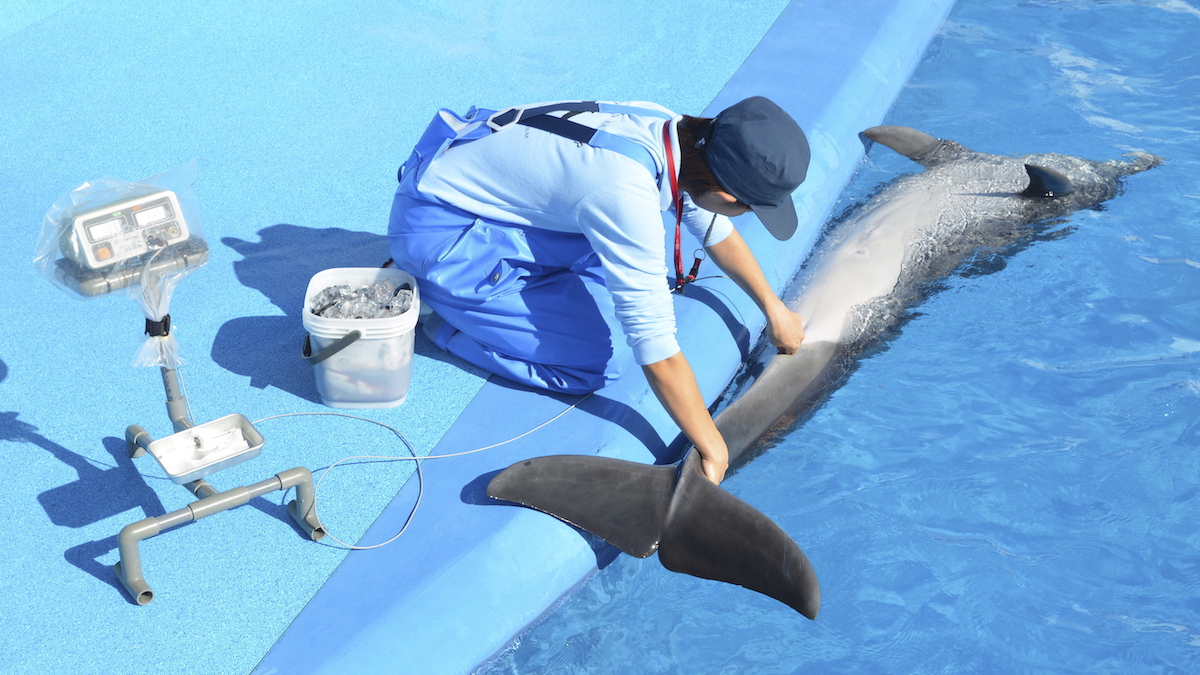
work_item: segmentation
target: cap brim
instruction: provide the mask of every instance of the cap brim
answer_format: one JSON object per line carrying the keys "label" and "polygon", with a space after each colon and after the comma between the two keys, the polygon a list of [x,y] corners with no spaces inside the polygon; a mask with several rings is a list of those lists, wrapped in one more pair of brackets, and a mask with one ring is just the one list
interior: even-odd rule
{"label": "cap brim", "polygon": [[792,237],[798,227],[798,217],[793,202],[790,198],[777,205],[752,205],[751,209],[771,234],[778,240],[785,241]]}

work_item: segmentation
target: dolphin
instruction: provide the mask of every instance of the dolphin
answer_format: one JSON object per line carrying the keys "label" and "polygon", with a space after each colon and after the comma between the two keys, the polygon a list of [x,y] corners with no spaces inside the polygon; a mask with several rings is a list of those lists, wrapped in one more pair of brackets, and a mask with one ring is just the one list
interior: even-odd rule
{"label": "dolphin", "polygon": [[922,165],[925,170],[892,180],[828,231],[801,274],[797,295],[787,303],[805,319],[805,341],[795,355],[763,357],[742,371],[759,373],[715,421],[730,447],[748,448],[773,427],[785,427],[812,409],[848,372],[855,358],[906,319],[906,311],[933,291],[935,283],[980,251],[997,251],[1026,242],[1074,211],[1094,208],[1121,193],[1121,179],[1159,165],[1161,157],[1135,152],[1121,159],[1099,162],[1063,154],[1008,156],[973,151],[952,140],[938,139],[918,130],[900,126],[878,126],[859,134],[868,149],[876,142]]}
{"label": "dolphin", "polygon": [[[868,150],[877,142],[921,164],[925,170],[890,181],[862,206],[835,222],[807,263],[789,306],[804,318],[806,338],[795,355],[769,354],[764,348],[747,364],[735,389],[742,392],[714,418],[729,447],[731,467],[750,461],[757,442],[773,427],[806,414],[849,374],[854,358],[904,320],[907,309],[931,293],[931,285],[982,249],[996,250],[1032,239],[1040,225],[1109,200],[1121,192],[1121,178],[1156,166],[1162,159],[1142,152],[1101,163],[1063,154],[1039,154],[1014,157],[977,152],[908,127],[879,126],[859,134]],[[814,620],[820,608],[820,586],[810,561],[790,536],[763,513],[708,481],[701,472],[698,453],[692,448],[674,465],[655,466],[596,456],[568,455],[541,457],[518,462],[495,476],[486,488],[489,496],[540,510],[599,537],[628,554],[644,558],[656,552],[668,570],[740,585],[776,599]]]}

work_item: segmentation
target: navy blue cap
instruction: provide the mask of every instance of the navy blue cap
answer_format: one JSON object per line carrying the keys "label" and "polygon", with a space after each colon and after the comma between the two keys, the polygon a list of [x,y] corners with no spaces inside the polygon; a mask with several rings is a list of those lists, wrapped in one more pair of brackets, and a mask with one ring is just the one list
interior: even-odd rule
{"label": "navy blue cap", "polygon": [[771,234],[782,241],[791,238],[799,221],[790,195],[805,179],[810,159],[810,149],[804,132],[790,115],[769,99],[757,95],[744,100],[724,110],[715,118],[706,134],[704,147],[710,167],[717,181],[731,194],[741,202],[749,205]]}

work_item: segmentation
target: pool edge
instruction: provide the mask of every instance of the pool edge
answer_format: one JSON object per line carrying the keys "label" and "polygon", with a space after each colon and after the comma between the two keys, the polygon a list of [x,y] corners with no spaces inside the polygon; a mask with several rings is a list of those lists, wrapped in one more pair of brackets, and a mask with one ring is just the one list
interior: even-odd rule
{"label": "pool edge", "polygon": [[[520,636],[595,572],[611,554],[553,518],[524,509],[478,502],[485,478],[522,457],[560,452],[589,452],[653,462],[647,443],[669,445],[677,433],[638,373],[599,393],[605,412],[572,411],[552,435],[537,436],[468,461],[428,464],[424,511],[403,544],[348,556],[254,670],[255,674],[369,672],[401,663],[407,672],[462,673],[486,668]],[[781,246],[751,218],[737,223],[777,291],[795,275],[863,152],[856,132],[883,119],[954,4],[952,0],[867,0],[850,22],[843,12],[793,0],[705,112],[710,114],[753,93],[769,96],[792,114],[808,133],[815,158],[808,179],[795,196],[802,226],[788,246]],[[742,335],[694,295],[676,300],[681,343],[692,361],[708,367],[695,369],[707,401],[717,398],[738,370],[748,342],[761,332],[763,318],[746,298],[731,294],[718,281],[716,290],[733,299],[728,314],[742,318]],[[490,381],[476,396],[432,454],[473,447],[505,430],[531,427],[561,411],[569,402]],[[374,539],[402,523],[414,498],[414,484],[402,490],[363,539]],[[554,448],[541,442],[552,437]]]}

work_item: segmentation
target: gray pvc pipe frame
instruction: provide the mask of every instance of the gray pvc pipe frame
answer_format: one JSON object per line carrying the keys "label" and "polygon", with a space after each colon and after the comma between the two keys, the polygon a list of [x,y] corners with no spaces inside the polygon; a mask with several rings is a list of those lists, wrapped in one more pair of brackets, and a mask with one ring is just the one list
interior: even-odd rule
{"label": "gray pvc pipe frame", "polygon": [[174,368],[160,367],[166,396],[166,404],[169,417],[172,422],[175,432],[183,431],[184,429],[191,428],[194,424],[190,417],[186,398],[179,381],[177,372]]}
{"label": "gray pvc pipe frame", "polygon": [[[296,488],[296,498],[288,503],[287,509],[289,514],[313,541],[319,540],[326,534],[314,510],[315,497],[311,472],[305,467],[297,467],[282,472],[261,482],[220,492],[202,478],[185,485],[200,499],[179,510],[160,516],[147,518],[124,527],[118,537],[120,561],[113,566],[113,571],[137,604],[146,606],[155,596],[142,575],[138,543],[167,529],[245,504],[254,498],[275,491]],[[126,429],[126,437],[130,458],[143,455],[153,439],[141,426],[133,425]],[[168,393],[168,408],[172,413],[172,422],[177,419],[170,400],[171,387],[164,367],[164,380]],[[180,420],[189,423],[176,431],[190,426],[185,407]]]}

